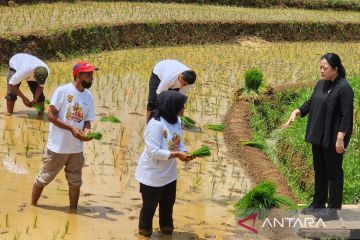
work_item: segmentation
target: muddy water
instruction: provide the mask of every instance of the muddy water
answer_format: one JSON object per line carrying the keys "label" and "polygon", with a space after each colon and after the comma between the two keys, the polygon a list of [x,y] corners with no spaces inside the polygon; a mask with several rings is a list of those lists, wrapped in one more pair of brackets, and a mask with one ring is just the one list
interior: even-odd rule
{"label": "muddy water", "polygon": [[[288,81],[304,80],[316,74],[317,66],[307,65],[311,62],[317,63],[319,54],[329,47],[328,43],[281,44],[250,44],[210,45],[126,50],[85,56],[63,62],[49,62],[52,72],[51,79],[45,90],[48,99],[57,86],[71,81],[71,68],[76,61],[81,59],[88,60],[101,68],[96,75],[92,90],[95,100],[97,120],[93,125],[94,129],[103,133],[103,140],[85,143],[86,162],[83,171],[83,185],[77,214],[69,214],[68,207],[67,185],[63,172],[46,188],[37,208],[29,206],[32,185],[39,168],[42,155],[46,147],[48,128],[48,120],[36,120],[36,111],[25,108],[19,99],[13,116],[5,116],[5,102],[1,104],[0,127],[0,159],[2,163],[0,169],[0,239],[67,239],[137,239],[136,233],[141,202],[138,182],[133,178],[138,158],[144,147],[142,136],[144,130],[148,80],[153,66],[159,59],[170,58],[179,59],[197,71],[199,77],[195,87],[191,92],[185,115],[197,120],[200,126],[209,123],[221,123],[232,98],[232,92],[242,85],[243,69],[256,66],[267,72],[265,80]],[[184,131],[184,141],[190,151],[205,144],[211,146],[212,157],[199,159],[187,164],[178,161],[179,176],[178,181],[177,200],[174,211],[176,231],[171,239],[234,239],[236,228],[232,211],[234,202],[252,186],[240,166],[228,156],[222,133],[203,129],[197,132]],[[355,67],[358,61],[359,44],[331,44],[332,49],[348,56],[347,62],[351,70],[356,71]],[[99,122],[100,116],[114,114],[122,120],[121,124]],[[3,97],[5,93],[5,71],[1,75],[0,92]],[[288,54],[299,50],[304,52],[304,62],[300,62],[296,54]],[[156,231],[152,239],[166,239]],[[154,220],[154,228],[158,229],[157,214]],[[301,71],[300,66],[308,66]],[[28,89],[24,83],[23,89]]]}

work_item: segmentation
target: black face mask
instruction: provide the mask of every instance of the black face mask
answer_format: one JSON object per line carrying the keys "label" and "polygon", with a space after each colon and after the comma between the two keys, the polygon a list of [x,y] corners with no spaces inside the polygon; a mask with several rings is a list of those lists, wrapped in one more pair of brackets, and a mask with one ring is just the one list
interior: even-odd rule
{"label": "black face mask", "polygon": [[90,81],[90,83],[83,80],[80,81],[82,86],[84,87],[82,88],[89,89],[91,87],[92,83]]}

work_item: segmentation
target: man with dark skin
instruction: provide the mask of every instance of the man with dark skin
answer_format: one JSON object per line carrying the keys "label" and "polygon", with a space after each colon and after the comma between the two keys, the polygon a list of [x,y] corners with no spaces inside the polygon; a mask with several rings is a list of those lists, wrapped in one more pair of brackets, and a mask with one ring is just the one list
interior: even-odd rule
{"label": "man with dark skin", "polygon": [[85,136],[90,132],[91,126],[91,121],[95,120],[94,108],[92,95],[89,90],[93,81],[93,71],[97,69],[86,62],[80,62],[74,66],[73,70],[74,82],[63,85],[56,89],[52,96],[48,114],[48,118],[50,122],[47,149],[42,161],[42,165],[33,187],[31,204],[36,206],[44,187],[52,181],[65,165],[65,175],[68,182],[69,190],[70,209],[77,209],[80,192],[80,188],[82,184],[82,168],[84,163],[83,146],[83,142],[92,140]]}
{"label": "man with dark skin", "polygon": [[[48,78],[50,74],[50,70],[44,62],[38,58],[29,54],[20,53],[13,56],[9,61],[9,71],[7,79],[7,93],[5,98],[7,101],[7,111],[9,115],[13,114],[14,107],[18,96],[21,98],[25,106],[30,107],[36,105],[42,110],[38,112],[38,116],[42,117],[44,113],[44,105],[45,97],[43,93],[44,85]],[[33,95],[33,99],[31,102],[20,89],[20,86],[23,81],[26,81]]]}

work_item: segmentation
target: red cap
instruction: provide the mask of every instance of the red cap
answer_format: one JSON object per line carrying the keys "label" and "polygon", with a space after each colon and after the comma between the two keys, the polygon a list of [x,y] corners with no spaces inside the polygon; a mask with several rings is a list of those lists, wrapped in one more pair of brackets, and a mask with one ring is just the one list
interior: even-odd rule
{"label": "red cap", "polygon": [[74,77],[80,73],[83,72],[94,72],[92,71],[97,70],[99,69],[91,65],[88,62],[84,61],[83,61],[78,63],[73,67],[73,75]]}

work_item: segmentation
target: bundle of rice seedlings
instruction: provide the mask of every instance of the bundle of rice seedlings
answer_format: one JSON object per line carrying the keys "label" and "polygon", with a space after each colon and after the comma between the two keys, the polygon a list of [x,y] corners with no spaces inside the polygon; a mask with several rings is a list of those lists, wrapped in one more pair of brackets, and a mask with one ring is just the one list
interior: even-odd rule
{"label": "bundle of rice seedlings", "polygon": [[224,124],[208,124],[204,126],[206,127],[206,128],[211,130],[218,131],[224,131]]}
{"label": "bundle of rice seedlings", "polygon": [[243,145],[244,145],[256,148],[262,150],[264,150],[266,147],[266,145],[262,143],[254,141],[243,141],[239,142]]}
{"label": "bundle of rice seedlings", "polygon": [[121,123],[121,121],[116,117],[112,115],[108,116],[101,117],[100,121],[103,122],[108,122],[117,123]]}
{"label": "bundle of rice seedlings", "polygon": [[194,128],[196,123],[194,120],[188,117],[184,116],[180,116],[181,120],[181,121],[184,125],[185,127],[190,128]]}
{"label": "bundle of rice seedlings", "polygon": [[275,183],[268,181],[263,181],[256,186],[252,189],[235,204],[235,214],[238,216],[247,216],[256,212],[262,218],[266,216],[268,211],[272,208],[276,208],[285,207],[291,209],[296,209],[296,204],[291,201],[285,197],[276,194],[276,187]]}
{"label": "bundle of rice seedlings", "polygon": [[191,153],[190,154],[191,157],[204,157],[209,156],[211,155],[210,148],[208,146],[204,146],[195,151]]}
{"label": "bundle of rice seedlings", "polygon": [[88,133],[86,136],[86,138],[100,140],[102,138],[102,134],[98,132],[90,132],[92,133]]}
{"label": "bundle of rice seedlings", "polygon": [[259,99],[262,94],[266,92],[267,89],[263,81],[263,74],[260,70],[256,69],[250,69],[246,71],[244,76],[245,80],[245,87],[240,89],[237,94],[239,94],[238,99],[239,100],[254,101]]}

